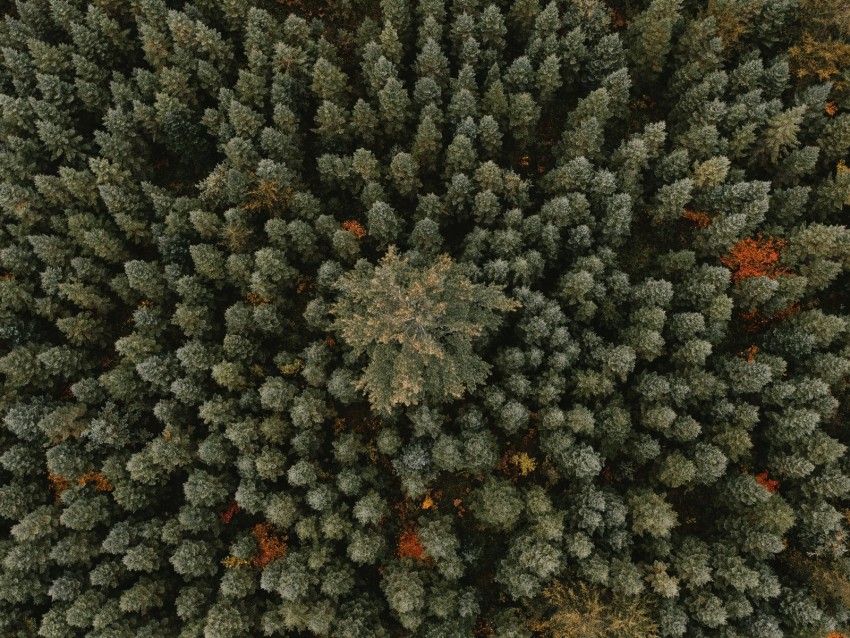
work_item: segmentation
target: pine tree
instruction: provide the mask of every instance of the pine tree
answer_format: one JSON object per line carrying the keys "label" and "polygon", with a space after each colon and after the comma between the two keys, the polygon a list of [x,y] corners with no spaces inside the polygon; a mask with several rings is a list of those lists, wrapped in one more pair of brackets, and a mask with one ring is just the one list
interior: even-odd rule
{"label": "pine tree", "polygon": [[366,391],[375,410],[388,411],[396,404],[415,405],[426,397],[439,401],[457,397],[481,384],[490,369],[472,350],[472,339],[497,326],[498,318],[494,311],[508,311],[518,306],[494,287],[474,284],[463,273],[462,268],[443,254],[425,268],[415,268],[391,246],[377,267],[361,261],[335,284],[341,293],[340,301],[330,309],[336,319],[332,327],[357,355],[366,354],[369,361],[356,387]]}

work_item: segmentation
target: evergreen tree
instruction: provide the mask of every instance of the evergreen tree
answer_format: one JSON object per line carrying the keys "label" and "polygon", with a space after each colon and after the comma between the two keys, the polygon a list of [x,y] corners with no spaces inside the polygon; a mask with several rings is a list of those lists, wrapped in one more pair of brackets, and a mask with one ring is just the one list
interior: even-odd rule
{"label": "evergreen tree", "polygon": [[479,385],[487,376],[490,367],[472,351],[472,339],[495,327],[499,321],[495,311],[509,311],[518,304],[508,299],[495,287],[474,284],[447,255],[441,255],[425,268],[415,268],[407,258],[398,256],[394,247],[390,247],[377,268],[361,261],[335,285],[342,292],[339,301],[330,310],[337,318],[332,326],[357,355],[366,354],[369,362],[356,386],[367,393],[374,409],[388,412],[395,404],[414,405],[427,397],[437,401],[460,396]]}
{"label": "evergreen tree", "polygon": [[599,0],[488,2],[431,0],[228,2],[22,0],[4,4],[0,32],[0,634],[3,638],[322,636],[327,638],[601,636],[724,638],[842,638],[850,634],[848,417],[850,207],[850,15],[844,0]]}

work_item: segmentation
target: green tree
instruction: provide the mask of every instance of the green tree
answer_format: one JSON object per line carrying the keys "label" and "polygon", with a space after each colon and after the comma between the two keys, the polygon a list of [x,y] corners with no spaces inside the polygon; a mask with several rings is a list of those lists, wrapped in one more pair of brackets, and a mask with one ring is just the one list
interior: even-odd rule
{"label": "green tree", "polygon": [[458,398],[484,381],[492,367],[473,351],[473,340],[499,325],[499,313],[519,308],[519,303],[510,299],[496,286],[472,283],[462,267],[443,253],[425,267],[415,267],[407,257],[400,257],[392,245],[376,267],[362,259],[335,284],[340,296],[330,311],[336,317],[332,327],[357,355],[366,354],[368,362],[357,384],[358,389],[365,391],[374,409],[388,413],[396,405],[416,405],[427,397],[439,402]]}
{"label": "green tree", "polygon": [[671,47],[671,38],[674,27],[679,19],[682,0],[653,0],[648,7],[631,21],[628,28],[628,34],[631,41],[628,51],[630,60],[638,71],[637,75],[641,82],[652,82],[662,70]]}

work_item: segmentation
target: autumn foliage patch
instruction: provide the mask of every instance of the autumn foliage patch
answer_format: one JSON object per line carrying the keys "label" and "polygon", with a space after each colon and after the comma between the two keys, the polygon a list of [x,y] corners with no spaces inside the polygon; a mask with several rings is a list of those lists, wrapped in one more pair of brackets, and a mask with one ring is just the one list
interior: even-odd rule
{"label": "autumn foliage patch", "polygon": [[415,560],[424,560],[424,552],[425,550],[420,541],[418,533],[411,529],[407,529],[400,535],[397,545],[397,555],[401,558],[412,558]]}
{"label": "autumn foliage patch", "polygon": [[781,264],[781,255],[787,244],[786,240],[759,235],[754,238],[750,237],[738,242],[732,249],[729,254],[721,258],[721,263],[731,270],[733,283],[737,283],[744,279],[764,276],[773,279],[788,274],[788,270]]}
{"label": "autumn foliage patch", "polygon": [[766,471],[754,475],[754,477],[757,482],[768,491],[772,493],[778,493],[779,480],[771,479]]}

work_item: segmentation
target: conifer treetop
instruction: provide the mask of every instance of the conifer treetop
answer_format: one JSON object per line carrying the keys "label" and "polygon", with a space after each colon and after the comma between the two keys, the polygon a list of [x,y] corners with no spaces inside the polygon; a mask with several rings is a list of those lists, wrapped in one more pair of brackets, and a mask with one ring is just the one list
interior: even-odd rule
{"label": "conifer treetop", "polygon": [[425,267],[411,265],[409,258],[399,255],[395,246],[390,246],[377,267],[361,259],[353,270],[342,276],[335,286],[341,295],[330,311],[336,318],[333,328],[358,355],[366,354],[369,361],[356,387],[366,392],[375,410],[390,411],[394,405],[417,405],[426,394],[439,401],[459,397],[482,382],[490,372],[490,366],[473,352],[472,341],[500,323],[498,313],[519,308],[519,302],[506,297],[499,286],[476,284],[466,275],[463,267],[443,253]]}

